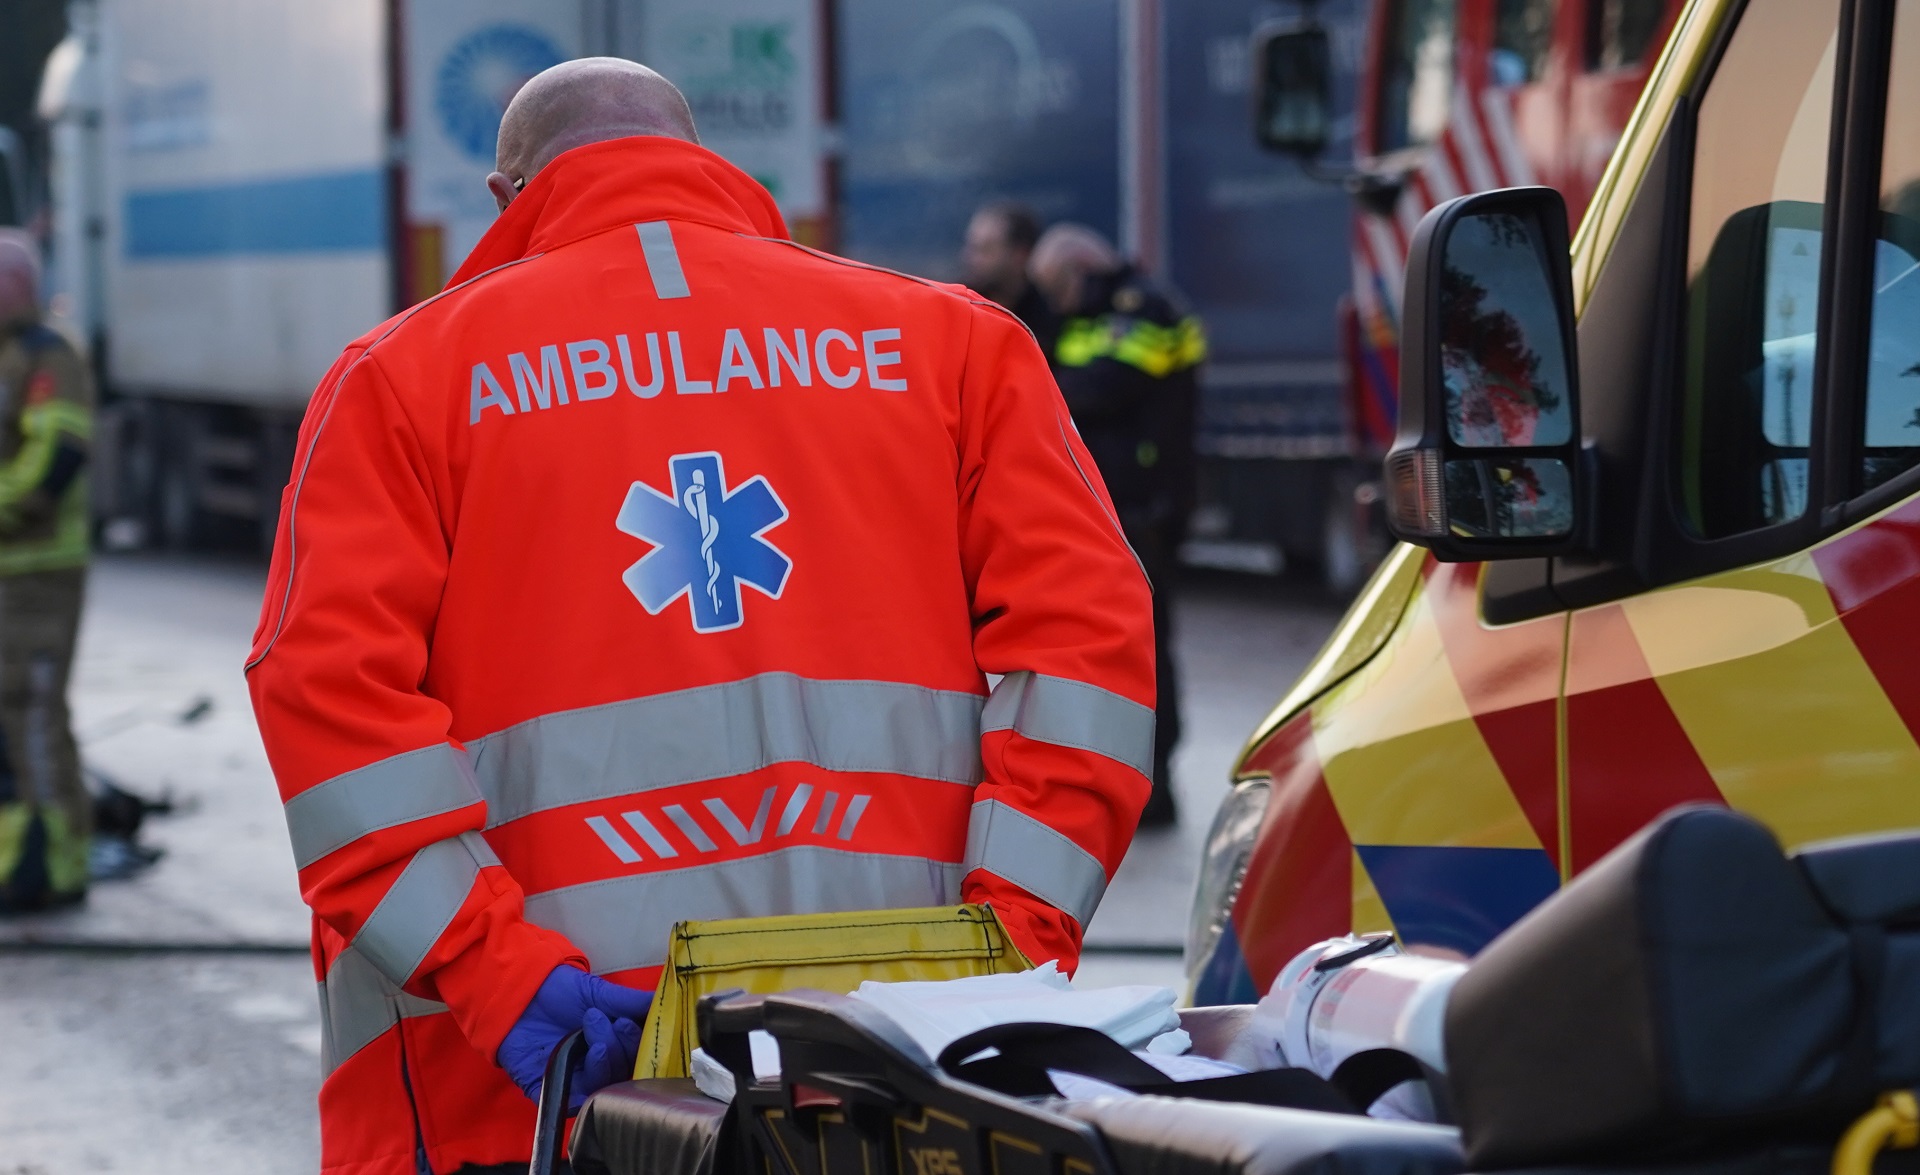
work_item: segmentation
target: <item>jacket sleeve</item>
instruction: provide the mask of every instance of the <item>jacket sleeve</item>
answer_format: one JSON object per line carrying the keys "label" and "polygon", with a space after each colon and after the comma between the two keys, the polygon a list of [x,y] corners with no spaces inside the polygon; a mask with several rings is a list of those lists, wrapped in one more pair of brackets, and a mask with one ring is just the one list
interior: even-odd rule
{"label": "jacket sleeve", "polygon": [[373,359],[351,350],[322,383],[307,414],[283,506],[262,617],[248,664],[249,686],[262,736],[282,797],[304,897],[318,918],[396,984],[417,995],[446,1002],[469,1041],[490,1057],[554,965],[587,962],[565,938],[523,920],[523,894],[483,840],[487,811],[464,748],[450,737],[449,709],[422,689],[450,552],[430,457]]}
{"label": "jacket sleeve", "polygon": [[1077,965],[1081,935],[1130,841],[1149,790],[1154,730],[1154,674],[1151,602],[1145,576],[1121,534],[1104,488],[1072,425],[1044,358],[1023,327],[995,307],[976,306],[961,396],[960,535],[972,607],[975,658],[985,672],[1000,675],[981,722],[984,780],[976,790],[968,836],[964,898],[993,904],[1018,944],[1034,961],[1055,958],[1069,971]]}

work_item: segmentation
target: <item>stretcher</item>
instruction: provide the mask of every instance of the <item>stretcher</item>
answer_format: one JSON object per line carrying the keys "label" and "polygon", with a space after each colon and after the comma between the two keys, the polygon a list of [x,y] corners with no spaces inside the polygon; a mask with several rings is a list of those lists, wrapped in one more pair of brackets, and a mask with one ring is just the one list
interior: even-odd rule
{"label": "stretcher", "polygon": [[[569,1147],[574,1175],[1465,1175],[1470,1170],[1456,1128],[1376,1119],[1341,1108],[1312,1109],[1177,1096],[1172,1091],[1080,1100],[1014,1095],[953,1075],[954,1057],[931,1058],[860,1001],[817,991],[760,997],[721,993],[701,1001],[702,1044],[735,1071],[741,1091],[732,1107],[708,1098],[682,1077],[618,1083],[589,1097],[573,1121]],[[1882,1148],[1920,1138],[1920,1111],[1910,1094],[1902,1094],[1861,1122],[1841,1146],[1772,1144],[1686,1162],[1584,1165],[1522,1170],[1522,1175],[1917,1175],[1913,1152],[1882,1152]],[[561,1155],[569,1070],[585,1049],[577,1035],[556,1049],[541,1100],[532,1175],[567,1170]],[[1217,1054],[1251,1007],[1187,1009],[1181,1019],[1201,1054]],[[784,1072],[778,1081],[754,1082],[745,1034],[764,1028],[780,1042]]]}
{"label": "stretcher", "polygon": [[[1754,820],[1717,807],[1670,812],[1571,883],[1446,981],[1444,1054],[1386,1032],[1321,1074],[1284,1066],[1178,1085],[1101,1033],[1059,1024],[998,1025],[955,1040],[934,1057],[870,1002],[815,990],[702,992],[691,1016],[698,1045],[733,1076],[732,1106],[702,1097],[685,1078],[639,1079],[596,1092],[576,1115],[569,1142],[576,1175],[1461,1175],[1499,1171],[1557,1175],[1920,1175],[1920,1000],[1920,833],[1809,847],[1790,855]],[[1384,942],[1310,947],[1308,967],[1406,982],[1412,1009],[1436,983],[1390,957]],[[556,1050],[541,1101],[534,1175],[558,1171],[569,1074],[582,1046],[574,1039]],[[1219,1058],[1260,1013],[1246,1006],[1182,1011],[1196,1054]],[[1362,1113],[1391,1088],[1418,1077],[1447,1125],[1383,1120]],[[748,1039],[761,1029],[779,1046],[779,1076],[757,1079]],[[1121,1087],[1089,1098],[1062,1098],[1058,1070]],[[1306,1016],[1317,1026],[1342,1019],[1319,995]],[[1323,989],[1354,1000],[1362,988],[1335,977]]]}

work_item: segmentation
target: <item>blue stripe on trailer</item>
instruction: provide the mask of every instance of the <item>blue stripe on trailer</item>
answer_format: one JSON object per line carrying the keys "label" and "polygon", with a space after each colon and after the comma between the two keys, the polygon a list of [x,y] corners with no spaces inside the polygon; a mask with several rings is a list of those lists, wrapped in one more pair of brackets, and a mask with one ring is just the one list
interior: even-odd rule
{"label": "blue stripe on trailer", "polygon": [[129,258],[182,258],[252,254],[359,251],[384,249],[387,241],[387,193],[385,173],[378,168],[297,178],[130,192],[126,198],[125,251]]}

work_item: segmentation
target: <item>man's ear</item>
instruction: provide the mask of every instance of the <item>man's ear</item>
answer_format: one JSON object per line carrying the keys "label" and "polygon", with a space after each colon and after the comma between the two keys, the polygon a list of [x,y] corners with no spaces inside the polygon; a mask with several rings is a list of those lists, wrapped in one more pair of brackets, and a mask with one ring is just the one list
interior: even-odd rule
{"label": "man's ear", "polygon": [[486,183],[488,189],[495,199],[499,211],[503,212],[518,194],[511,179],[501,171],[494,171],[487,176]]}

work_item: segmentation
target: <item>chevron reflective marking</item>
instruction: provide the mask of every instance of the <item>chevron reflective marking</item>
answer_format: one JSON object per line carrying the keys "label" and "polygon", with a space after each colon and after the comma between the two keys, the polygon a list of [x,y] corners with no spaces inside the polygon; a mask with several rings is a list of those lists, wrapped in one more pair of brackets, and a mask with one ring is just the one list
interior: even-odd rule
{"label": "chevron reflective marking", "polygon": [[784,837],[791,833],[806,808],[813,791],[812,785],[805,782],[798,784],[783,810],[776,835]]}
{"label": "chevron reflective marking", "polygon": [[[750,822],[743,821],[722,797],[712,797],[699,802],[735,846],[745,848],[761,843],[767,836],[772,813],[779,803],[780,785],[766,787],[760,794]],[[839,841],[850,842],[874,797],[865,793],[850,794],[843,809],[839,792],[827,791],[823,796],[811,829],[816,836],[831,833]],[[659,811],[686,840],[695,856],[719,852],[723,849],[686,805],[670,804]],[[621,812],[619,816],[657,860],[680,858],[682,852],[642,809]],[[584,822],[623,865],[640,864],[647,856],[603,814],[584,817]],[[812,784],[798,783],[786,799],[779,822],[772,828],[772,839],[785,839],[796,830],[816,791]]]}
{"label": "chevron reflective marking", "polygon": [[622,864],[638,864],[643,858],[613,827],[611,823],[603,816],[586,817],[586,823]]}
{"label": "chevron reflective marking", "polygon": [[769,787],[764,790],[751,826],[745,826],[720,797],[714,797],[703,801],[703,805],[714,817],[737,845],[744,847],[759,842],[763,835],[778,788]]}
{"label": "chevron reflective marking", "polygon": [[621,813],[622,819],[658,857],[665,859],[678,857],[678,851],[646,816],[643,812],[632,810]]}
{"label": "chevron reflective marking", "polygon": [[875,906],[910,908],[950,905],[960,901],[963,865],[924,857],[857,852],[817,845],[797,845],[738,859],[712,861],[666,870],[632,874],[528,895],[525,906],[527,920],[563,934],[591,960],[596,974],[607,974],[661,965],[674,923],[684,921],[820,913]]}
{"label": "chevron reflective marking", "polygon": [[661,809],[667,817],[692,844],[696,851],[702,853],[712,853],[718,851],[718,846],[685,808],[678,804],[670,804]]}
{"label": "chevron reflective marking", "polygon": [[826,832],[830,825],[840,797],[839,793],[835,791],[828,791],[824,793],[820,808],[817,813],[812,829],[813,834],[822,835]]}

